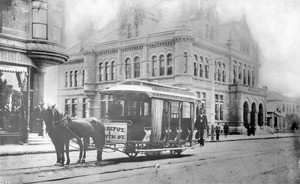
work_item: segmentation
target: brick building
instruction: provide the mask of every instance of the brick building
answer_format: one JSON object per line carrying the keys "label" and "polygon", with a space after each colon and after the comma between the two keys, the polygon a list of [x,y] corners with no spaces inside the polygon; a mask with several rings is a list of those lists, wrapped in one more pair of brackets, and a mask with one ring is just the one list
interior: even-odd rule
{"label": "brick building", "polygon": [[34,106],[43,101],[45,67],[64,63],[68,57],[65,52],[64,39],[64,3],[60,0],[0,0],[0,80],[1,84],[0,109],[0,132],[1,144],[12,143],[27,142],[28,136],[28,132],[39,132],[41,128],[31,117],[31,113]]}
{"label": "brick building", "polygon": [[201,106],[205,109],[210,123],[229,123],[231,131],[243,132],[250,123],[261,126],[266,122],[266,88],[259,88],[258,67],[259,69],[258,51],[255,43],[252,38],[245,20],[221,23],[219,19],[213,1],[201,1],[178,1],[181,3],[172,9],[176,14],[170,12],[171,8],[165,9],[161,5],[166,1],[160,1],[160,5],[154,3],[142,4],[123,4],[116,19],[100,30],[95,30],[91,27],[85,30],[80,38],[80,42],[68,51],[70,58],[65,64],[59,66],[58,103],[59,108],[72,115],[79,117],[94,116],[100,118],[105,118],[109,105],[112,100],[109,96],[99,95],[99,91],[124,80],[132,78],[187,88],[191,89],[201,100]]}

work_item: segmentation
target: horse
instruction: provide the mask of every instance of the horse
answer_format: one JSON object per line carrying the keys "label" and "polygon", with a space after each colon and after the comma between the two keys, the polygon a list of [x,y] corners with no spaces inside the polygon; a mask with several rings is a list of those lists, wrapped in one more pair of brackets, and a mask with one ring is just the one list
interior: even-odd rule
{"label": "horse", "polygon": [[[96,146],[97,152],[97,165],[99,165],[102,158],[102,153],[105,142],[105,129],[104,125],[101,121],[94,117],[83,119],[73,119],[67,116],[67,118],[53,106],[50,108],[46,109],[42,116],[45,121],[46,127],[47,125],[46,121],[53,123],[54,129],[57,133],[56,134],[57,138],[56,139],[60,140],[60,147],[65,143],[69,142],[70,139],[75,138],[83,138],[84,142],[84,147],[83,162],[85,162],[86,152],[89,140],[91,136]],[[66,150],[67,158],[69,153]]]}
{"label": "horse", "polygon": [[[60,140],[58,135],[57,134],[61,133],[54,127],[53,122],[52,122],[46,119],[46,121],[44,119],[45,114],[47,109],[43,108],[43,105],[44,104],[36,106],[33,110],[33,119],[45,121],[46,126],[46,130],[55,148],[56,153],[57,157],[56,166],[63,166],[64,164],[65,159],[64,156],[64,146],[66,150],[67,162],[66,160],[66,165],[69,165],[70,161],[69,154],[69,141],[68,141],[64,143]],[[80,163],[81,159],[82,159],[83,145],[80,138],[76,138],[78,144],[80,148],[80,152],[78,161],[76,162],[79,163]],[[43,117],[42,115],[43,113]]]}

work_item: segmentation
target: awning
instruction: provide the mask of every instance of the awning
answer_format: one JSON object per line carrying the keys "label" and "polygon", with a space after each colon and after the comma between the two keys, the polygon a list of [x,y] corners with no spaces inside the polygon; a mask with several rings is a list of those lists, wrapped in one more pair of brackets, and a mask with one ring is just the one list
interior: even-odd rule
{"label": "awning", "polygon": [[286,116],[282,113],[274,111],[274,114],[280,117]]}
{"label": "awning", "polygon": [[27,67],[14,66],[10,65],[5,65],[1,64],[0,67],[0,71],[12,73],[20,72],[25,73],[27,73]]}

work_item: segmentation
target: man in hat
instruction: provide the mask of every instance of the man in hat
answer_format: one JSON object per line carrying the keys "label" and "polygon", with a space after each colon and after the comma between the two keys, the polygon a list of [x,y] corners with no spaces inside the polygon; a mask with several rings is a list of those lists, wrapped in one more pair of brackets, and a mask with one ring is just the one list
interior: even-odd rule
{"label": "man in hat", "polygon": [[207,118],[205,114],[204,115],[204,110],[202,109],[200,109],[200,113],[197,117],[195,124],[195,128],[198,130],[199,136],[199,141],[198,141],[200,144],[200,146],[204,146],[204,141],[203,137],[205,128],[206,130],[207,124]]}

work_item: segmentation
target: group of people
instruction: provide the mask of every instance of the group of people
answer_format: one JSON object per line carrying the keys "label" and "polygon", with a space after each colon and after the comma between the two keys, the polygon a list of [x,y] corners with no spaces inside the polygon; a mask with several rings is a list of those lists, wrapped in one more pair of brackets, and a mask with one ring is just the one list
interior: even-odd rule
{"label": "group of people", "polygon": [[[198,143],[201,145],[199,146],[204,146],[204,137],[203,139],[205,129],[209,128],[208,127],[208,124],[206,115],[204,114],[204,110],[202,109],[200,109],[198,115],[197,115],[195,123],[195,127],[197,130],[196,139],[197,137],[199,138]],[[212,137],[215,130],[216,135],[216,139],[217,141],[221,140],[219,138],[221,132],[221,128],[218,122],[216,127],[212,127]],[[227,123],[225,123],[223,128],[225,137],[227,137],[227,136],[229,132],[229,128]]]}

